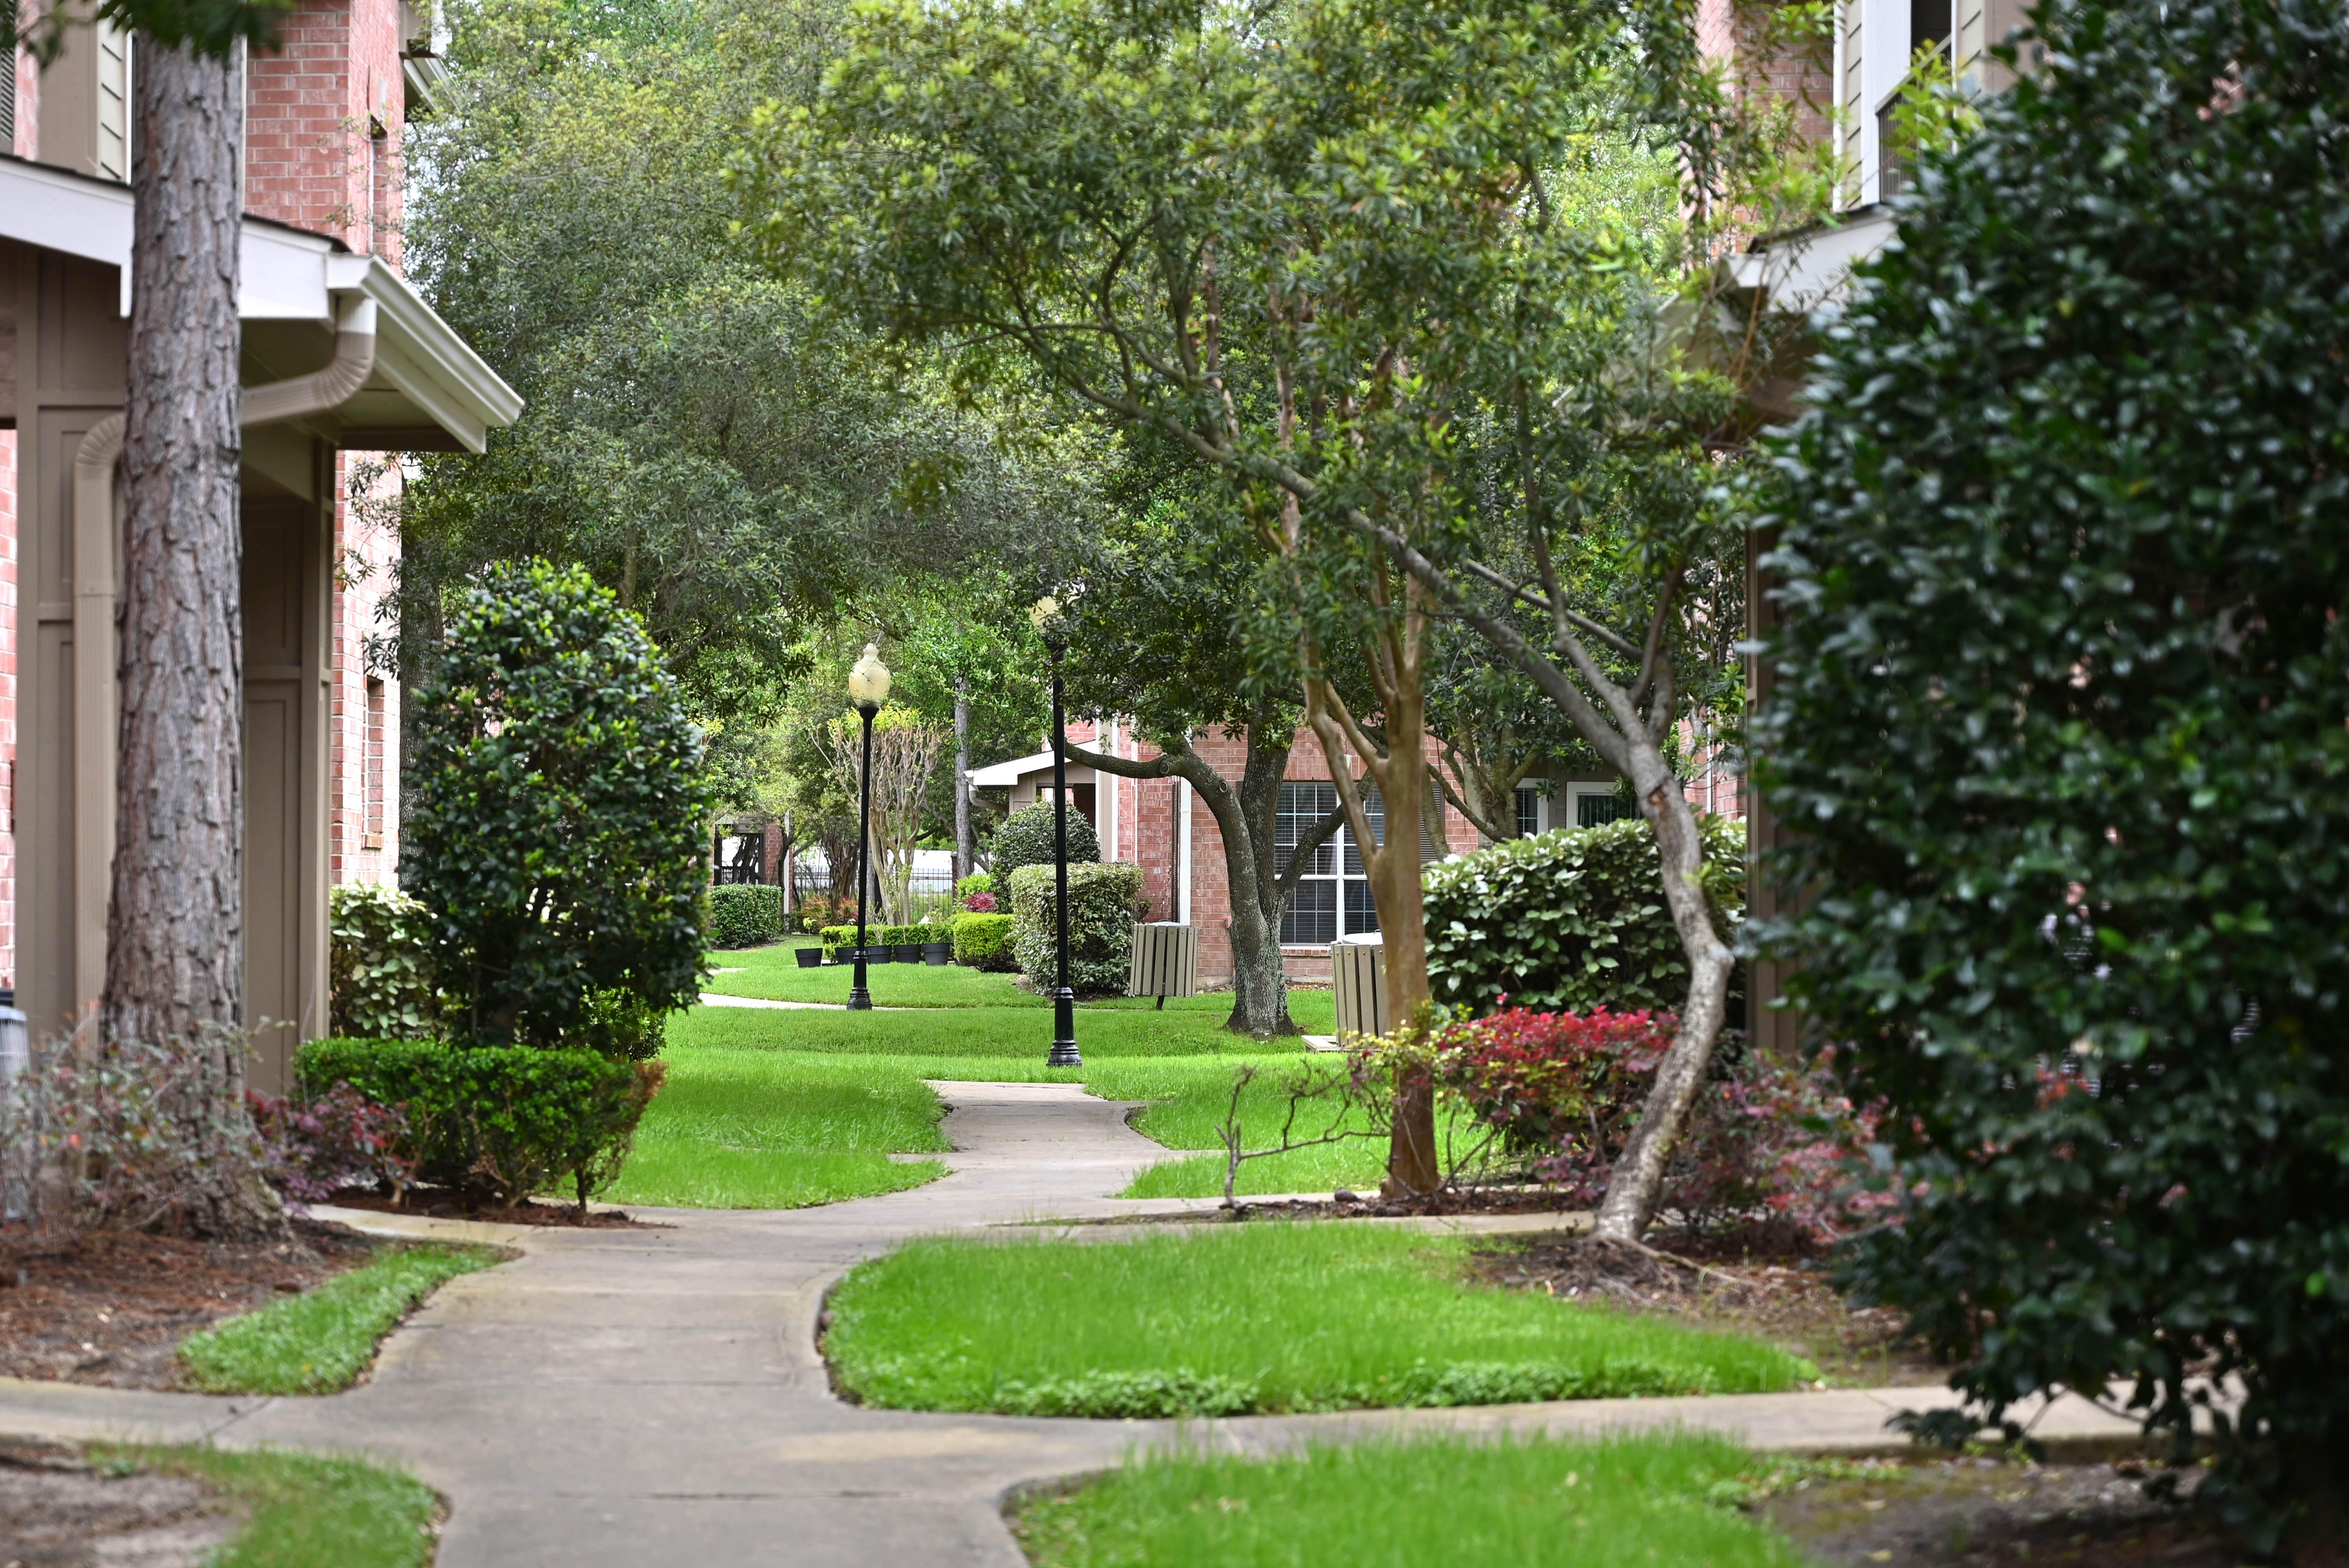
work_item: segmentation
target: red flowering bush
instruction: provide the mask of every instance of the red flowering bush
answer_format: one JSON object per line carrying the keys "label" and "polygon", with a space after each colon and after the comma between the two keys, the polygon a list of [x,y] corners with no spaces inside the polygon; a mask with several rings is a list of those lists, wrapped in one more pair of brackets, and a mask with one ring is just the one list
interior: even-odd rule
{"label": "red flowering bush", "polygon": [[[1671,1013],[1538,1013],[1515,1008],[1448,1028],[1434,1057],[1437,1083],[1497,1135],[1505,1151],[1530,1159],[1534,1174],[1558,1187],[1568,1202],[1596,1205],[1644,1108],[1655,1071],[1678,1024]],[[1837,1090],[1825,1067],[1798,1066],[1732,1043],[1721,1055],[1668,1168],[1662,1205],[1699,1225],[1734,1216],[1775,1218],[1823,1240],[1847,1227],[1853,1216],[1851,1162],[1874,1138],[1874,1116],[1857,1111]]]}
{"label": "red flowering bush", "polygon": [[962,902],[962,907],[968,912],[988,913],[997,913],[999,908],[995,895],[989,892],[978,892],[968,895]]}
{"label": "red flowering bush", "polygon": [[413,1174],[412,1161],[399,1152],[407,1146],[408,1121],[403,1108],[375,1102],[346,1081],[308,1103],[247,1093],[248,1104],[266,1151],[268,1179],[297,1205],[325,1202],[344,1187],[388,1182],[396,1198]]}

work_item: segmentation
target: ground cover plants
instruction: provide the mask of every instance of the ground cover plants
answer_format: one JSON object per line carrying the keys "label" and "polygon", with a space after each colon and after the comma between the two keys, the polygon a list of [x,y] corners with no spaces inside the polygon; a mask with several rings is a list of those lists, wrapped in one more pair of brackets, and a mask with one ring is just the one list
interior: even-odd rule
{"label": "ground cover plants", "polygon": [[824,1347],[842,1388],[868,1402],[895,1408],[1109,1418],[1504,1403],[1545,1399],[1788,1389],[1815,1380],[1816,1368],[1769,1345],[1467,1284],[1464,1241],[1351,1224],[1215,1226],[1117,1241],[925,1238],[854,1270],[833,1292]]}
{"label": "ground cover plants", "polygon": [[1710,1500],[1754,1466],[1746,1451],[1719,1439],[1629,1436],[1591,1442],[1496,1441],[1441,1437],[1316,1446],[1271,1460],[1184,1452],[1145,1455],[1070,1491],[1032,1494],[1015,1506],[1013,1529],[1037,1568],[1357,1568],[1363,1564],[1454,1563],[1496,1568],[1611,1568],[1643,1563],[1668,1568],[1799,1568],[1801,1554],[1754,1520]]}
{"label": "ground cover plants", "polygon": [[90,1452],[98,1464],[188,1476],[242,1504],[250,1513],[244,1528],[208,1563],[209,1568],[419,1568],[433,1558],[438,1498],[415,1478],[355,1459],[273,1451],[233,1452],[209,1447],[103,1447]]}
{"label": "ground cover plants", "polygon": [[433,1244],[388,1251],[366,1265],[334,1277],[312,1291],[219,1324],[181,1342],[180,1357],[187,1384],[204,1392],[281,1395],[324,1394],[349,1387],[370,1367],[383,1336],[445,1280],[495,1264],[502,1255],[487,1248]]}

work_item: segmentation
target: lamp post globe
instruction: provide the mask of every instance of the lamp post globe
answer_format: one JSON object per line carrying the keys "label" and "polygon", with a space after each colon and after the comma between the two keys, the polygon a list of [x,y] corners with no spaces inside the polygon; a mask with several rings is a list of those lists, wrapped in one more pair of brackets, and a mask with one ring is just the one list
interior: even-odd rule
{"label": "lamp post globe", "polygon": [[1048,1057],[1048,1067],[1081,1067],[1081,1057],[1074,1035],[1074,998],[1069,974],[1069,891],[1067,830],[1068,797],[1065,759],[1066,745],[1063,707],[1062,661],[1066,640],[1059,601],[1050,593],[1039,599],[1030,609],[1031,620],[1047,646],[1051,661],[1051,722],[1055,808],[1055,846],[1056,985],[1053,993],[1055,1032]]}
{"label": "lamp post globe", "polygon": [[874,718],[890,695],[891,673],[878,656],[876,645],[867,642],[861,657],[852,668],[848,681],[848,694],[862,720],[861,810],[855,891],[857,914],[852,990],[846,1006],[851,1010],[869,1010],[873,1006],[867,984],[866,932],[868,892],[872,883],[870,838],[872,738]]}

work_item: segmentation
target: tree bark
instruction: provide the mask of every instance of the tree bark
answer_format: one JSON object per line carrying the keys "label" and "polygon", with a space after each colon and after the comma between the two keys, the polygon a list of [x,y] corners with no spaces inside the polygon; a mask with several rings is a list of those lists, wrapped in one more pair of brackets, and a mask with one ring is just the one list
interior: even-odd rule
{"label": "tree bark", "polygon": [[[171,1108],[206,1150],[221,1132],[250,1128],[243,1099],[242,703],[239,325],[239,76],[232,63],[141,37],[133,84],[134,246],[122,490],[125,515],[119,574],[118,837],[112,869],[101,1026],[107,1040],[170,1043],[214,1057],[197,1079],[209,1087]],[[180,1212],[191,1231],[218,1237],[283,1233],[283,1207],[246,1161],[208,1160],[191,1171]]]}

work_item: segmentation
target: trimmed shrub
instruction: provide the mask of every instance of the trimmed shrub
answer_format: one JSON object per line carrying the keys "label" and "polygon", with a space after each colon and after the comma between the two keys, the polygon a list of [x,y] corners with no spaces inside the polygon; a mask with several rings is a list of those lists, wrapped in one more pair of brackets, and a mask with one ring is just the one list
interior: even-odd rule
{"label": "trimmed shrub", "polygon": [[344,883],[330,888],[330,1026],[336,1035],[411,1038],[429,1037],[438,1033],[438,998],[434,979],[431,928],[424,904],[388,885]]}
{"label": "trimmed shrub", "polygon": [[661,1063],[620,1061],[595,1051],[527,1047],[455,1047],[432,1042],[330,1038],[305,1044],[296,1068],[304,1092],[317,1098],[346,1086],[372,1101],[398,1109],[402,1123],[393,1142],[396,1153],[419,1180],[488,1191],[511,1203],[565,1177],[582,1205],[618,1175],[643,1111],[663,1082]]}
{"label": "trimmed shrub", "polygon": [[403,827],[413,890],[432,913],[438,985],[449,996],[447,1028],[472,1043],[555,1045],[583,1028],[596,992],[623,992],[656,1015],[692,1004],[703,968],[708,802],[701,742],[664,661],[637,620],[581,568],[498,565],[450,596],[444,645],[411,707],[415,744],[408,758],[416,804]]}
{"label": "trimmed shrub", "polygon": [[966,913],[956,921],[953,927],[954,961],[958,965],[974,967],[986,972],[1010,972],[1018,967],[1012,942],[1013,919],[1009,914]]}
{"label": "trimmed shrub", "polygon": [[1900,1221],[1857,1236],[1838,1257],[1841,1283],[1866,1301],[1906,1309],[1979,1414],[1997,1419],[2046,1390],[2108,1388],[2180,1446],[2208,1433],[2220,1462],[2196,1498],[2233,1519],[2263,1554],[2292,1508],[2336,1509],[2349,1480],[2349,530],[2343,526],[2349,447],[2348,139],[2349,18],[2336,4],[2045,5],[2044,67],[1975,104],[1983,127],[1951,151],[1924,154],[1899,242],[1872,263],[1823,350],[1798,429],[1778,447],[1776,681],[1754,718],[1757,785],[1783,815],[1794,892],[1768,950],[1792,964],[1789,988],[1858,1099],[1887,1099],[1884,1181]]}
{"label": "trimmed shrub", "polygon": [[[1055,859],[1055,806],[1040,800],[1009,813],[997,830],[990,845],[991,890],[1000,901],[1014,872],[1030,865],[1053,865]],[[1080,862],[1099,863],[1101,857],[1098,838],[1091,822],[1072,803],[1067,815],[1068,858],[1072,867]]]}
{"label": "trimmed shrub", "polygon": [[979,895],[989,895],[991,909],[992,896],[998,885],[996,877],[991,872],[977,872],[959,880],[956,884],[955,894],[968,909],[979,907],[968,902]]}
{"label": "trimmed shrub", "polygon": [[[1430,866],[1425,872],[1425,923],[1431,985],[1435,1001],[1489,1013],[1506,997],[1511,1006],[1579,1013],[1676,1009],[1686,1002],[1687,971],[1681,944],[1666,906],[1655,840],[1645,820],[1632,819],[1585,830],[1559,830],[1500,844]],[[1717,817],[1701,818],[1706,890],[1725,929],[1742,918],[1744,901],[1744,836],[1743,824]]]}
{"label": "trimmed shrub", "polygon": [[[1130,975],[1135,903],[1143,879],[1140,866],[1123,862],[1070,864],[1070,985],[1081,995],[1123,995]],[[1017,965],[1033,987],[1045,990],[1056,984],[1056,869],[1048,864],[1025,866],[1009,877],[1013,949]]]}
{"label": "trimmed shrub", "polygon": [[873,937],[874,942],[893,944],[923,944],[942,938],[938,928],[918,924],[897,924],[882,927]]}
{"label": "trimmed shrub", "polygon": [[712,886],[708,890],[708,927],[711,947],[726,949],[744,948],[769,943],[780,937],[783,929],[781,887],[736,883]]}

